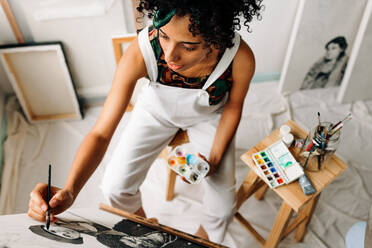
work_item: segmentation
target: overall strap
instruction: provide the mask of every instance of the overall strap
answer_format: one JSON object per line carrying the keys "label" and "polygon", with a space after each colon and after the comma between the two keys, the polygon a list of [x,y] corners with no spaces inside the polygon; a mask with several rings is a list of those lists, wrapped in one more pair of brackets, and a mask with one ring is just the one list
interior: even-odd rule
{"label": "overall strap", "polygon": [[240,36],[236,31],[234,36],[233,41],[234,46],[230,48],[226,49],[222,57],[218,63],[214,70],[209,77],[207,81],[203,86],[203,90],[205,90],[217,80],[226,70],[230,64],[234,57],[239,47],[240,43]]}
{"label": "overall strap", "polygon": [[142,30],[139,34],[138,37],[138,41],[140,49],[144,59],[148,75],[150,79],[150,81],[155,82],[157,79],[158,72],[157,63],[153,50],[150,43],[148,31],[149,27],[148,26]]}

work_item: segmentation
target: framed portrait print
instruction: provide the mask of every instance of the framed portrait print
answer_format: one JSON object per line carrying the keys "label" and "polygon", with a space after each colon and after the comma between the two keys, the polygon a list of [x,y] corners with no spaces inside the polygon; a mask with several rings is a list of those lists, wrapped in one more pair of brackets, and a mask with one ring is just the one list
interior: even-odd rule
{"label": "framed portrait print", "polygon": [[295,20],[280,79],[279,88],[280,92],[292,92],[298,90],[333,87],[338,87],[341,83],[347,67],[350,51],[353,46],[356,35],[367,0],[300,0]]}
{"label": "framed portrait print", "polygon": [[369,0],[362,19],[355,42],[353,49],[352,49],[348,65],[338,95],[338,101],[342,103],[360,100],[372,100],[372,72],[371,68],[372,64],[372,16],[372,0]]}

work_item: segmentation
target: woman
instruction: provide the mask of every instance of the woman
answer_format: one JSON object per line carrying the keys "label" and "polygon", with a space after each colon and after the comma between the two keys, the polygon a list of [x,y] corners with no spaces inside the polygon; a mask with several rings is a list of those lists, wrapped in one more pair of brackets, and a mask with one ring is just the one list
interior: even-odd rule
{"label": "woman", "polygon": [[347,47],[347,43],[345,37],[340,36],[333,39],[327,43],[325,47],[326,51],[325,55],[314,64],[309,71],[306,76],[304,80],[300,89],[305,89],[324,88],[336,86],[340,86],[347,65],[348,57],[345,52]]}
{"label": "woman", "polygon": [[[150,166],[162,149],[168,144],[179,129],[187,130],[190,141],[210,166],[210,172],[203,182],[204,193],[203,202],[203,217],[197,235],[215,242],[222,242],[228,224],[231,220],[235,209],[234,145],[232,141],[240,120],[244,100],[255,69],[254,55],[249,47],[233,29],[240,28],[238,15],[242,15],[246,20],[243,24],[247,27],[252,18],[260,15],[261,0],[202,1],[198,0],[169,1],[163,0],[141,0],[137,9],[153,18],[153,26],[144,29],[126,51],[119,63],[113,82],[112,88],[105,102],[98,120],[81,144],[63,189],[52,188],[53,197],[50,202],[54,219],[54,215],[61,213],[71,205],[84,185],[96,168],[104,155],[114,132],[127,107],[137,80],[142,77],[148,77],[151,82],[142,92],[131,114],[131,118],[123,133],[120,141],[105,172],[102,185],[103,193],[110,205],[146,217],[141,202],[140,187]],[[44,220],[47,206],[45,202],[46,185],[40,183],[32,190],[28,215],[38,220]]]}

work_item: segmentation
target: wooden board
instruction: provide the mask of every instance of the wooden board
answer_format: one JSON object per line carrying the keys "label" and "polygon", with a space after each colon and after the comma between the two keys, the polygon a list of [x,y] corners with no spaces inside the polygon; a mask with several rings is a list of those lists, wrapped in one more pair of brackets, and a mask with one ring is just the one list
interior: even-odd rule
{"label": "wooden board", "polygon": [[[347,168],[347,165],[335,155],[332,155],[330,159],[327,161],[322,170],[315,172],[305,172],[317,191],[315,194],[307,196],[303,192],[298,182],[297,181],[273,189],[281,198],[297,212],[299,211],[304,204],[318,194]],[[247,152],[242,155],[241,158],[250,168],[255,169],[256,166],[251,155],[264,149],[279,140],[279,129],[277,129]],[[294,121],[290,120],[285,124],[291,127],[291,133],[297,138],[306,138],[307,132],[301,129]],[[290,151],[297,161],[302,161],[303,158],[300,158],[299,153],[300,149],[291,147]],[[310,161],[311,163],[315,161]]]}
{"label": "wooden board", "polygon": [[82,114],[70,72],[67,65],[61,42],[49,42],[47,43],[37,43],[14,45],[8,45],[0,46],[0,56],[8,77],[26,116],[30,122],[41,122],[39,121],[82,119]]}

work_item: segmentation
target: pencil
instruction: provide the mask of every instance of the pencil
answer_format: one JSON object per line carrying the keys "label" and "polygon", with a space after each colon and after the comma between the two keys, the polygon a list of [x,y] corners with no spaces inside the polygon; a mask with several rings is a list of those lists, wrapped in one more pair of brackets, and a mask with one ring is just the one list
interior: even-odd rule
{"label": "pencil", "polygon": [[50,193],[51,181],[51,165],[49,164],[48,174],[48,178],[47,195],[47,205],[46,222],[46,226],[47,230],[49,230],[50,222],[50,207],[49,203],[50,199],[50,195],[51,191]]}

